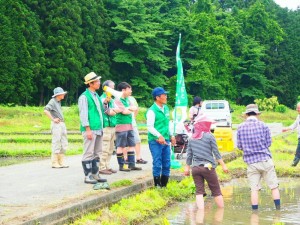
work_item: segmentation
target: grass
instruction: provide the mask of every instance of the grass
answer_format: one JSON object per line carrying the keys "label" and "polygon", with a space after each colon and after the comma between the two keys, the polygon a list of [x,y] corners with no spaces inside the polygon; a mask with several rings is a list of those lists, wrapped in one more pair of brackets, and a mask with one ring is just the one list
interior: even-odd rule
{"label": "grass", "polygon": [[122,199],[121,201],[113,205],[109,208],[105,208],[93,213],[90,213],[77,220],[72,223],[74,225],[93,224],[112,225],[133,224],[137,224],[144,223],[146,219],[150,218],[156,215],[167,206],[173,203],[178,201],[182,201],[189,198],[194,191],[194,188],[190,184],[192,183],[192,179],[189,176],[179,183],[175,181],[170,181],[167,188],[159,189],[152,188],[145,191],[141,193],[131,197]]}
{"label": "grass", "polygon": [[[4,106],[0,106],[0,125],[2,134],[3,133],[30,132],[34,133],[48,131],[50,130],[50,122],[48,118],[44,114],[43,109],[45,107],[33,107],[25,106],[27,107],[19,106],[12,107]],[[273,122],[281,122],[285,126],[290,125],[295,119],[298,113],[294,110],[288,109],[286,113],[268,112],[263,112],[260,117],[263,121],[268,123]],[[77,104],[69,107],[62,107],[65,119],[66,124],[68,131],[79,131],[79,113]],[[234,124],[238,124],[244,121],[242,114],[245,110],[245,106],[242,106],[231,104],[231,107],[235,110],[232,114],[233,122]],[[146,130],[146,113],[147,109],[141,107],[137,116],[137,122],[140,130]]]}

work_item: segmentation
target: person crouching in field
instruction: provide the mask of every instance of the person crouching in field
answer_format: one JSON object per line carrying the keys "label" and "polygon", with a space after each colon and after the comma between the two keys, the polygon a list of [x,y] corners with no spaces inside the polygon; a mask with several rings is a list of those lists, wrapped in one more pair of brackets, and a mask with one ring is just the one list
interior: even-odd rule
{"label": "person crouching in field", "polygon": [[46,115],[50,118],[51,122],[52,144],[52,168],[66,168],[70,167],[66,165],[64,163],[64,157],[68,144],[67,137],[67,133],[66,126],[64,122],[64,119],[61,106],[61,99],[62,101],[67,93],[67,92],[62,89],[61,87],[58,87],[53,90],[54,94],[52,98],[44,108],[44,111]]}
{"label": "person crouching in field", "polygon": [[215,169],[217,165],[214,158],[215,157],[222,167],[223,170],[226,174],[228,171],[227,167],[222,158],[220,153],[219,153],[215,137],[211,134],[210,129],[212,121],[204,115],[200,115],[195,118],[194,131],[191,138],[188,143],[186,164],[184,173],[189,176],[190,172],[190,166],[192,166],[192,174],[196,188],[196,204],[199,209],[204,209],[204,196],[206,195],[204,181],[206,181],[211,191],[218,208],[224,208],[224,203],[217,175]]}

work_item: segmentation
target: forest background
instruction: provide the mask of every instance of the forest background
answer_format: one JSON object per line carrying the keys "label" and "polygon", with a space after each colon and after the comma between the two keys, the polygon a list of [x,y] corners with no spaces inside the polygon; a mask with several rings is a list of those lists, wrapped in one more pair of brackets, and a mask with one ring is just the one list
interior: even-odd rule
{"label": "forest background", "polygon": [[70,0],[66,1],[58,0],[0,0],[0,104],[9,105],[43,105],[49,101],[55,87],[60,86],[69,92],[63,104],[68,105],[76,104],[79,96],[85,89],[83,78],[88,72],[93,71],[102,77],[102,81],[111,79],[117,84],[122,81],[130,83],[133,88],[133,93],[141,106],[148,106],[152,103],[151,94],[152,87],[163,86],[169,91],[169,104],[174,105],[176,81],[176,61],[175,54],[179,33],[182,33],[181,56],[183,64],[186,86],[190,101],[195,94],[205,99],[226,99],[237,104],[247,104],[259,99],[277,96],[280,103],[294,108],[300,89],[300,21],[300,10],[291,10],[281,8],[272,0]]}

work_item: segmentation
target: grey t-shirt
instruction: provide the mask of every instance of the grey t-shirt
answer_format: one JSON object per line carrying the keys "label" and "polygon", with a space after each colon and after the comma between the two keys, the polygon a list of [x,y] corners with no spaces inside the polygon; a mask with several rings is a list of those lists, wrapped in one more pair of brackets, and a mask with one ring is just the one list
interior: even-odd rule
{"label": "grey t-shirt", "polygon": [[220,153],[219,153],[216,141],[214,136],[210,133],[204,133],[202,138],[200,139],[194,139],[190,138],[189,141],[187,151],[187,157],[186,161],[187,165],[197,166],[206,164],[207,163],[211,163],[213,168],[217,166],[216,162],[214,158],[214,156],[217,160],[222,158]]}
{"label": "grey t-shirt", "polygon": [[64,119],[61,106],[61,102],[56,100],[56,98],[52,98],[44,108],[46,110],[50,112],[51,116],[55,119],[55,118],[59,118],[63,123]]}

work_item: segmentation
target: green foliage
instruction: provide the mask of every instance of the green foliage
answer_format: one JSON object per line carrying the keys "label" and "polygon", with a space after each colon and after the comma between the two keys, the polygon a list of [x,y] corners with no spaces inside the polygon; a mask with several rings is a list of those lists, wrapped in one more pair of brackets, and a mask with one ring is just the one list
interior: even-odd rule
{"label": "green foliage", "polygon": [[275,107],[275,112],[284,113],[287,111],[287,107],[284,105],[280,104]]}
{"label": "green foliage", "polygon": [[110,187],[117,187],[115,188],[119,187],[128,186],[132,184],[132,181],[130,180],[125,179],[123,180],[117,181],[111,184]]}
{"label": "green foliage", "polygon": [[13,1],[1,1],[0,12],[0,78],[1,103],[15,105],[43,105],[51,98],[53,89],[58,85],[69,91],[64,104],[69,105],[77,103],[78,96],[84,91],[83,76],[92,70],[102,76],[102,80],[111,79],[118,83],[122,81],[128,81],[133,86],[133,95],[137,97],[141,106],[148,107],[151,103],[151,90],[157,86],[162,86],[170,91],[169,104],[174,105],[176,81],[176,64],[175,54],[179,33],[182,34],[181,56],[188,94],[192,96],[198,95],[205,99],[228,99],[239,104],[248,104],[257,99],[273,96],[278,96],[279,101],[290,107],[294,107],[299,94],[300,84],[298,80],[300,69],[300,33],[299,11],[288,11],[277,6],[273,0],[201,1],[179,0],[75,0],[64,2],[60,0],[44,1],[17,0]]}
{"label": "green foliage", "polygon": [[276,107],[280,105],[279,104],[278,100],[276,96],[272,96],[271,98],[255,99],[254,101],[258,106],[259,109],[263,111],[275,111]]}
{"label": "green foliage", "polygon": [[[116,224],[137,224],[141,223],[150,218],[154,216],[167,206],[173,202],[182,200],[187,199],[191,196],[191,188],[193,181],[191,177],[189,177],[178,183],[177,181],[169,181],[167,188],[159,189],[149,189],[141,193],[134,196],[128,198],[124,198],[119,202],[111,206],[110,209],[102,209],[97,212],[89,214],[74,222],[73,224],[75,225],[92,223],[94,221],[103,224],[107,225]],[[163,224],[169,224],[165,220]]]}

